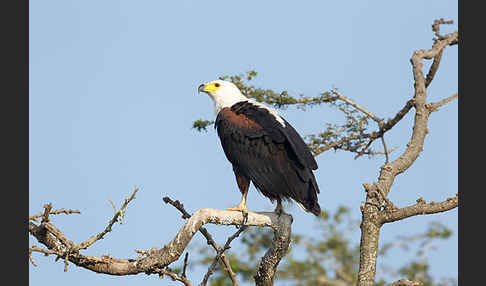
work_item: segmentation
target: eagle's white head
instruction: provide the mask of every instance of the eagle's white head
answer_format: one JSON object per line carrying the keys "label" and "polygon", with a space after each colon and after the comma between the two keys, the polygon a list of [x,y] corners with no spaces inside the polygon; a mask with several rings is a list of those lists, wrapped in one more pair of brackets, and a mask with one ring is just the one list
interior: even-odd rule
{"label": "eagle's white head", "polygon": [[200,85],[198,89],[199,92],[204,92],[208,94],[214,102],[215,106],[215,111],[217,115],[220,110],[226,107],[230,107],[238,102],[249,100],[240,91],[236,85],[231,82],[220,80],[215,80],[210,82]]}
{"label": "eagle's white head", "polygon": [[268,110],[270,114],[274,116],[277,121],[284,127],[286,126],[285,122],[280,116],[277,110],[274,109],[261,103],[248,98],[242,94],[236,85],[231,82],[220,80],[215,80],[210,82],[200,85],[198,89],[199,92],[204,92],[208,94],[214,102],[215,106],[215,114],[217,115],[222,109],[226,107],[230,107],[239,102],[243,101],[247,101],[258,107]]}

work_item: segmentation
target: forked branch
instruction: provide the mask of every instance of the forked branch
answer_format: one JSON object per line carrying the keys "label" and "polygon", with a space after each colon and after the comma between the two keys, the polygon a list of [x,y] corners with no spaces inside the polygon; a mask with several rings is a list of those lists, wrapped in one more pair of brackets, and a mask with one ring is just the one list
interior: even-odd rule
{"label": "forked branch", "polygon": [[[32,222],[29,223],[29,232],[49,250],[41,251],[36,247],[31,248],[29,255],[31,259],[32,252],[42,252],[49,255],[56,255],[60,258],[64,258],[66,264],[70,262],[80,267],[99,273],[114,275],[133,275],[141,273],[152,274],[166,274],[176,280],[190,286],[190,282],[185,277],[170,273],[166,267],[179,258],[196,232],[205,224],[209,223],[223,225],[231,225],[240,226],[243,220],[243,215],[239,212],[203,208],[195,212],[178,232],[174,239],[160,249],[154,248],[148,251],[136,251],[144,255],[134,258],[122,259],[106,256],[97,257],[81,255],[79,246],[68,240],[62,231],[46,220],[38,225]],[[277,265],[282,257],[287,253],[290,241],[290,233],[292,218],[289,214],[278,215],[272,212],[264,212],[256,213],[250,211],[244,224],[245,228],[249,226],[271,227],[275,231],[274,244],[267,252],[260,265],[259,272],[267,276],[262,283],[256,285],[267,285],[265,281],[272,281]]]}
{"label": "forked branch", "polygon": [[[234,286],[239,286],[238,282],[236,279],[236,275],[232,269],[230,263],[228,259],[225,255],[223,249],[216,243],[212,237],[212,235],[208,232],[206,228],[202,227],[198,230],[206,239],[208,244],[212,246],[216,251],[218,253],[220,253],[219,258],[224,268],[232,282]],[[163,199],[164,202],[169,204],[173,206],[182,213],[182,218],[187,219],[191,217],[191,216],[185,209],[182,203],[177,200],[173,200],[166,196]]]}
{"label": "forked branch", "polygon": [[[426,101],[427,93],[427,87],[433,79],[444,48],[458,43],[458,33],[456,32],[443,36],[439,34],[437,25],[453,22],[441,20],[434,23],[433,29],[437,36],[431,49],[415,51],[411,59],[415,90],[412,104],[416,110],[412,130],[411,138],[404,152],[397,158],[381,167],[378,180],[372,184],[363,184],[366,191],[366,204],[361,207],[362,215],[360,253],[360,266],[358,276],[358,286],[372,286],[375,282],[379,235],[381,227],[385,222],[391,222],[418,214],[442,212],[457,207],[457,197],[438,204],[427,204],[419,200],[416,205],[400,209],[382,210],[381,205],[388,195],[396,177],[406,171],[416,160],[423,149],[425,138],[428,133],[427,125],[430,114],[439,107],[458,96],[454,95],[438,103],[428,105]],[[424,59],[435,60],[426,78],[422,69]]]}

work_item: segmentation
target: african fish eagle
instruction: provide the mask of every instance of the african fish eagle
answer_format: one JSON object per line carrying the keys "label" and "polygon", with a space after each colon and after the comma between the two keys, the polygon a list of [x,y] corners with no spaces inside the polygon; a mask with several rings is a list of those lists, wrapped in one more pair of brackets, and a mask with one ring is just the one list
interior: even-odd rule
{"label": "african fish eagle", "polygon": [[216,115],[215,126],[227,159],[231,162],[238,186],[242,196],[240,203],[236,207],[227,209],[247,213],[246,199],[249,187],[251,181],[260,192],[272,201],[277,201],[275,212],[281,214],[283,210],[281,201],[293,199],[304,210],[319,216],[320,212],[317,195],[319,189],[313,171],[318,168],[317,164],[307,145],[293,127],[274,109],[244,96],[240,91],[237,86],[230,82],[221,80],[215,80],[199,86],[198,91],[207,93],[214,102]]}

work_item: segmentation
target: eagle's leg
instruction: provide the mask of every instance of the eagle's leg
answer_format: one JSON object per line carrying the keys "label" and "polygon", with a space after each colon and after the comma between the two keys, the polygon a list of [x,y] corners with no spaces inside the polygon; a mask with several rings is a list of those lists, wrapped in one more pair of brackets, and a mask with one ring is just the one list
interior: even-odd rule
{"label": "eagle's leg", "polygon": [[248,212],[246,204],[246,199],[249,187],[250,181],[247,177],[241,175],[235,172],[235,175],[236,179],[239,189],[242,194],[242,197],[240,202],[236,207],[232,208],[227,208],[227,210],[236,211],[240,211],[244,214],[247,214]]}
{"label": "eagle's leg", "polygon": [[285,213],[283,209],[282,203],[280,198],[277,198],[277,205],[274,211],[279,217],[281,214]]}
{"label": "eagle's leg", "polygon": [[241,212],[246,213],[248,212],[246,204],[246,200],[247,192],[245,192],[242,196],[240,203],[235,207],[231,208],[227,208],[227,210],[236,211],[243,211]]}

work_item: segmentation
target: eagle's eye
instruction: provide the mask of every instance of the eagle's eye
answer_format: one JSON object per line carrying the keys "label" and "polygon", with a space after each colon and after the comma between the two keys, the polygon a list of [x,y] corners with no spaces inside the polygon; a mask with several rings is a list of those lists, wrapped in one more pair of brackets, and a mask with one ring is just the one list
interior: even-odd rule
{"label": "eagle's eye", "polygon": [[221,85],[219,83],[215,83],[214,85],[215,87],[219,87]]}

